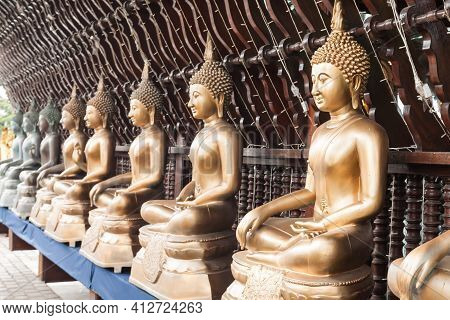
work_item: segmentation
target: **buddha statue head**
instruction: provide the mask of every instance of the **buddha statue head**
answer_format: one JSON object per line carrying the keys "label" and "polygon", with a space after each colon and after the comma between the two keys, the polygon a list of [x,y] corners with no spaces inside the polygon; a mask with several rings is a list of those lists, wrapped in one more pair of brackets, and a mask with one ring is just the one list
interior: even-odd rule
{"label": "buddha statue head", "polygon": [[18,110],[17,110],[15,114],[11,120],[10,126],[15,134],[17,135],[21,130],[22,127],[23,115],[22,111]]}
{"label": "buddha statue head", "polygon": [[99,128],[101,125],[103,128],[107,128],[112,120],[113,117],[116,110],[116,105],[113,98],[109,92],[105,91],[103,75],[99,81],[98,85],[97,90],[94,97],[90,99],[87,103],[86,114],[84,118],[86,122],[86,126],[89,128]]}
{"label": "buddha statue head", "polygon": [[355,110],[358,108],[368,80],[370,65],[369,56],[365,50],[348,32],[344,31],[342,7],[341,1],[337,0],[334,5],[332,22],[331,23],[332,32],[328,37],[326,43],[315,52],[311,59],[312,69],[311,73],[313,85],[312,93],[317,107],[324,112],[331,112],[336,111],[346,105],[351,104]]}
{"label": "buddha statue head", "polygon": [[217,58],[213,45],[212,38],[208,32],[206,46],[204,56],[205,61],[199,70],[194,73],[189,82],[190,86],[189,93],[190,99],[188,105],[191,108],[194,118],[204,120],[215,114],[221,119],[224,113],[224,109],[228,106],[231,100],[232,89],[233,83],[230,75]]}
{"label": "buddha statue head", "polygon": [[61,118],[61,114],[57,107],[56,106],[55,102],[50,98],[47,103],[45,107],[40,111],[39,116],[39,129],[41,133],[52,132],[56,132]]}
{"label": "buddha statue head", "polygon": [[86,113],[86,109],[82,102],[77,98],[77,87],[74,83],[70,99],[67,104],[64,105],[62,109],[62,114],[61,123],[64,129],[69,130],[74,129],[78,130],[82,125],[82,121]]}
{"label": "buddha statue head", "polygon": [[164,102],[162,94],[160,92],[150,79],[149,74],[149,65],[146,60],[144,66],[142,73],[141,81],[137,89],[133,91],[130,97],[130,111],[128,115],[134,126],[143,127],[148,124],[155,125],[155,118],[161,109]]}
{"label": "buddha statue head", "polygon": [[23,117],[22,127],[24,131],[28,134],[28,133],[32,133],[36,131],[39,118],[39,114],[37,110],[37,103],[35,99],[33,99],[30,106],[29,111],[24,114]]}

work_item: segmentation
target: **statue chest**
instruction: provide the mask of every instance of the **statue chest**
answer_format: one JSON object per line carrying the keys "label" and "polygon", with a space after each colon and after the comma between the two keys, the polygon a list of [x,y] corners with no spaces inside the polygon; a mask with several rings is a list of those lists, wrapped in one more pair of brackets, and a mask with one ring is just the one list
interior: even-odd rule
{"label": "statue chest", "polygon": [[129,150],[128,155],[129,153],[130,161],[132,166],[137,165],[142,163],[146,165],[150,166],[150,158],[149,153],[153,151],[152,150],[148,150],[146,141],[145,137],[138,136],[132,143]]}
{"label": "statue chest", "polygon": [[216,139],[213,134],[205,137],[198,135],[194,140],[191,146],[189,157],[193,165],[193,167],[203,173],[210,173],[215,172],[221,168],[220,154]]}

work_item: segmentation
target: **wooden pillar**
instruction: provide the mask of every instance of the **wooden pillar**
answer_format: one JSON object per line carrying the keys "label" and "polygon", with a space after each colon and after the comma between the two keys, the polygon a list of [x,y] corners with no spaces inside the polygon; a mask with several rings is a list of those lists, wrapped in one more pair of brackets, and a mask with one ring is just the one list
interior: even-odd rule
{"label": "wooden pillar", "polygon": [[388,180],[385,193],[385,198],[383,207],[374,220],[373,239],[374,246],[372,254],[372,268],[374,283],[371,299],[374,300],[386,300],[387,284],[388,256],[389,228],[390,215],[389,210],[391,203],[391,198],[390,181]]}
{"label": "wooden pillar", "polygon": [[19,237],[10,229],[8,230],[9,244],[9,249],[10,251],[23,250],[35,250],[35,248]]}
{"label": "wooden pillar", "polygon": [[95,291],[91,290],[89,292],[89,299],[92,300],[103,300]]}
{"label": "wooden pillar", "polygon": [[[400,174],[394,174],[393,179],[391,185],[392,201],[391,210],[390,238],[389,255],[389,263],[399,258],[403,257],[404,222],[406,206],[406,189],[405,176]],[[395,299],[397,298],[393,293],[389,291],[388,295],[389,299]]]}
{"label": "wooden pillar", "polygon": [[441,223],[440,218],[442,213],[441,196],[441,184],[438,178],[434,177],[425,177],[424,200],[423,227],[423,243],[433,239],[439,235],[439,228]]}
{"label": "wooden pillar", "polygon": [[0,223],[0,234],[8,234],[8,229],[9,231],[8,227],[7,227],[4,225]]}
{"label": "wooden pillar", "polygon": [[77,281],[74,279],[62,269],[57,265],[55,264],[41,253],[39,253],[38,273],[40,280],[46,283],[62,282],[73,281]]}
{"label": "wooden pillar", "polygon": [[406,200],[407,205],[406,214],[407,212],[406,221],[407,222],[406,229],[406,238],[405,236],[406,244],[406,255],[414,249],[420,244],[421,240],[421,234],[422,208],[422,204],[423,176],[411,175],[407,177],[406,195],[407,199]]}
{"label": "wooden pillar", "polygon": [[444,232],[450,230],[450,177],[446,177],[443,179],[444,183],[443,192],[444,206],[443,223],[442,228],[442,232]]}

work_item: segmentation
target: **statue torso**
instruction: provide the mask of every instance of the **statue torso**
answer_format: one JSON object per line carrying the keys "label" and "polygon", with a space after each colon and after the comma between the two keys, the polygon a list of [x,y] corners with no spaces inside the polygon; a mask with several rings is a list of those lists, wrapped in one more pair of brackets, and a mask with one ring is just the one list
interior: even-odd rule
{"label": "statue torso", "polygon": [[40,133],[36,132],[33,132],[24,139],[22,147],[23,159],[25,161],[32,159],[37,160],[41,159],[40,158],[40,151],[41,137]]}
{"label": "statue torso", "polygon": [[12,155],[13,161],[20,160],[22,155],[21,152],[22,145],[24,141],[26,135],[20,134],[13,140],[12,149]]}
{"label": "statue torso", "polygon": [[[98,167],[104,165],[101,161],[101,147],[102,143],[108,142],[115,139],[112,134],[109,130],[105,129],[95,133],[88,141],[86,145],[85,152],[86,159],[87,165],[87,172],[88,174],[94,170]],[[110,168],[111,172],[114,168]],[[112,145],[114,146],[114,141],[113,141]]]}
{"label": "statue torso", "polygon": [[223,179],[222,174],[222,166],[219,148],[219,143],[226,143],[226,141],[219,141],[221,136],[220,132],[223,130],[236,130],[223,120],[209,127],[203,128],[195,137],[190,149],[189,157],[193,167],[192,174],[192,178],[195,182],[195,196],[209,189],[217,186],[221,184]]}
{"label": "statue torso", "polygon": [[65,168],[66,169],[74,165],[75,163],[73,159],[73,154],[76,143],[77,144],[81,145],[79,146],[84,146],[87,139],[87,137],[81,132],[77,132],[70,134],[70,136],[65,140],[62,151],[63,155],[64,166]]}
{"label": "statue torso", "polygon": [[358,114],[350,119],[344,120],[342,124],[335,127],[328,128],[326,122],[318,128],[309,151],[309,164],[314,176],[314,184],[316,195],[315,211],[321,213],[323,204],[326,204],[328,208],[328,213],[332,213],[342,208],[355,203],[359,201],[360,191],[360,175],[369,173],[361,173],[358,160],[358,152],[356,142],[356,137],[359,132],[355,125],[358,122],[364,121],[367,129],[375,123]]}
{"label": "statue torso", "polygon": [[[50,133],[45,136],[41,143],[40,147],[40,151],[41,163],[44,164],[50,161],[56,159],[50,159],[51,154],[50,153],[50,147],[55,145],[59,146],[59,138],[57,134],[55,133]],[[54,155],[54,156],[58,157],[59,155],[58,154]]]}

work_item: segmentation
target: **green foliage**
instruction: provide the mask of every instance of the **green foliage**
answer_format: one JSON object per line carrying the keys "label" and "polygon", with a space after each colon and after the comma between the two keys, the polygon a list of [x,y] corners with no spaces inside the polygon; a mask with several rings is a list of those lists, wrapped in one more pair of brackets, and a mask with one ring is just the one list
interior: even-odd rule
{"label": "green foliage", "polygon": [[10,103],[7,99],[4,99],[0,98],[0,130],[4,127],[10,126],[9,125],[9,123],[11,119],[14,115],[14,110]]}

